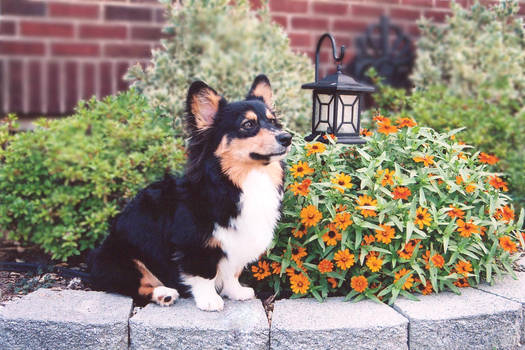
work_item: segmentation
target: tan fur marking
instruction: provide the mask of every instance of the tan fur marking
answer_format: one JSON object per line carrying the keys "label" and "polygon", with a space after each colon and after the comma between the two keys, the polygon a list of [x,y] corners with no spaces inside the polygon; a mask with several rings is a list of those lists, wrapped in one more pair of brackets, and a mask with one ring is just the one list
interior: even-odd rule
{"label": "tan fur marking", "polygon": [[141,275],[140,284],[138,291],[139,295],[147,297],[153,297],[153,291],[155,287],[164,286],[153,273],[140,261],[136,259],[133,260],[137,269]]}
{"label": "tan fur marking", "polygon": [[221,242],[217,239],[214,237],[212,237],[206,241],[205,246],[211,248],[221,248]]}
{"label": "tan fur marking", "polygon": [[272,107],[273,105],[273,94],[270,86],[264,82],[260,82],[255,88],[253,91],[253,95],[257,97],[261,97],[264,101],[267,106]]}
{"label": "tan fur marking", "polygon": [[256,114],[252,111],[248,111],[245,115],[245,118],[249,120],[257,121],[258,119]]}
{"label": "tan fur marking", "polygon": [[275,121],[276,117],[271,113],[271,111],[267,109],[266,112],[266,117],[269,119],[274,119]]}
{"label": "tan fur marking", "polygon": [[192,112],[195,118],[195,122],[198,129],[205,129],[212,125],[213,121],[213,115],[217,112],[219,104],[221,97],[209,89],[205,89],[193,97],[191,106]]}

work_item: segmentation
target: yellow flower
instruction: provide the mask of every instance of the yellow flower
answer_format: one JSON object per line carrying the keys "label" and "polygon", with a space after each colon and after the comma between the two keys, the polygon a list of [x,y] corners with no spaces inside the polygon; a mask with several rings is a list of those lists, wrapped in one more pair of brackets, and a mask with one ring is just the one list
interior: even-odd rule
{"label": "yellow flower", "polygon": [[346,188],[352,188],[353,184],[351,182],[352,179],[351,176],[343,173],[339,173],[341,174],[336,175],[336,177],[331,179],[331,182],[338,185],[334,187],[343,194]]}
{"label": "yellow flower", "polygon": [[300,260],[307,255],[306,248],[298,246],[299,247],[296,247],[292,248],[292,252],[291,259],[294,260],[298,265],[302,264]]}
{"label": "yellow flower", "polygon": [[334,222],[338,229],[343,230],[345,230],[348,226],[352,224],[353,222],[351,219],[350,213],[346,212],[340,212],[336,214]]}
{"label": "yellow flower", "polygon": [[377,214],[375,210],[371,209],[364,209],[360,207],[365,206],[376,206],[377,204],[377,200],[374,200],[370,197],[366,195],[361,195],[357,200],[357,204],[360,204],[356,208],[361,210],[361,213],[365,218],[371,216],[377,216]]}
{"label": "yellow flower", "polygon": [[430,213],[428,213],[428,209],[426,208],[419,207],[416,211],[416,217],[414,221],[415,225],[419,225],[419,229],[423,229],[425,225],[430,227],[430,223],[432,220]]}
{"label": "yellow flower", "polygon": [[370,256],[366,261],[366,264],[371,271],[373,272],[377,272],[381,269],[383,262],[383,260],[378,258],[374,256]]}
{"label": "yellow flower", "polygon": [[339,250],[334,256],[334,260],[335,260],[338,267],[344,270],[345,270],[353,266],[355,262],[354,257],[354,255],[350,253],[348,249],[343,250]]}
{"label": "yellow flower", "polygon": [[362,276],[353,276],[351,279],[351,287],[357,292],[361,293],[366,290],[366,289],[368,286],[368,282],[365,276],[360,275]]}
{"label": "yellow flower", "polygon": [[306,228],[314,226],[322,219],[322,215],[320,211],[314,206],[310,205],[302,209],[300,213],[301,221],[305,226]]}
{"label": "yellow flower", "polygon": [[252,271],[253,275],[257,280],[261,280],[271,275],[269,265],[267,261],[258,261],[258,266],[252,265]]}
{"label": "yellow flower", "polygon": [[382,186],[391,185],[393,185],[393,177],[395,172],[394,170],[384,169],[385,170],[379,169],[377,172],[377,177],[380,177]]}
{"label": "yellow flower", "polygon": [[[404,268],[396,273],[395,274],[395,282],[399,281],[401,278],[407,274],[412,273],[411,271]],[[414,282],[414,279],[412,275],[409,277],[408,277],[402,287],[403,290],[410,289],[412,286]]]}
{"label": "yellow flower", "polygon": [[376,234],[375,236],[378,242],[381,242],[385,244],[389,244],[394,237],[395,235],[395,231],[393,227],[389,225],[383,224],[378,225],[383,229],[381,230],[375,230]]}
{"label": "yellow flower", "polygon": [[308,279],[305,275],[301,273],[302,274],[296,274],[291,277],[290,278],[290,282],[291,290],[296,294],[305,294],[308,290],[310,285],[310,281]]}
{"label": "yellow flower", "polygon": [[307,156],[309,156],[314,153],[323,153],[326,149],[326,145],[320,142],[314,142],[316,143],[311,143],[306,145],[306,147],[305,147],[308,152],[307,151]]}
{"label": "yellow flower", "polygon": [[434,164],[433,158],[435,157],[433,156],[425,155],[422,157],[413,157],[413,160],[418,163],[421,162],[423,162],[425,167],[427,167],[430,165]]}
{"label": "yellow flower", "polygon": [[278,262],[272,262],[271,265],[272,273],[275,274],[280,274],[281,270],[281,264]]}
{"label": "yellow flower", "polygon": [[290,170],[294,178],[306,176],[305,175],[313,174],[314,170],[315,169],[310,168],[307,162],[304,162],[300,161],[296,164],[294,164]]}

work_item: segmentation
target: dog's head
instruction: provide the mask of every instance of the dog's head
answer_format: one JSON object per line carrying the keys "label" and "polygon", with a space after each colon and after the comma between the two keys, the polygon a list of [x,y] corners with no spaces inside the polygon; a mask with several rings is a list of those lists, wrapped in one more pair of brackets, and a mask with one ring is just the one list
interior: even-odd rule
{"label": "dog's head", "polygon": [[230,176],[233,182],[239,185],[241,175],[255,167],[268,166],[283,159],[289,150],[292,137],[289,133],[282,131],[282,127],[273,109],[272,92],[271,86],[267,76],[259,75],[255,79],[245,100],[229,103],[212,88],[201,81],[194,82],[189,89],[187,99],[188,126],[192,141],[190,145],[190,158],[192,151],[197,151],[199,160],[211,153],[219,159],[223,172]]}

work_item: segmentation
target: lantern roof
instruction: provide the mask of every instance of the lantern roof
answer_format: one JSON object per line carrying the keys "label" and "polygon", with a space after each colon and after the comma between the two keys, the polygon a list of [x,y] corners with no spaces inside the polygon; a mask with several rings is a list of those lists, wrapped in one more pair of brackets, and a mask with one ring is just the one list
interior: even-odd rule
{"label": "lantern roof", "polygon": [[302,86],[303,89],[319,89],[337,91],[343,91],[366,92],[374,92],[375,88],[369,85],[360,83],[351,77],[342,73],[339,65],[336,73],[329,75],[322,79],[318,81],[310,83],[304,84]]}

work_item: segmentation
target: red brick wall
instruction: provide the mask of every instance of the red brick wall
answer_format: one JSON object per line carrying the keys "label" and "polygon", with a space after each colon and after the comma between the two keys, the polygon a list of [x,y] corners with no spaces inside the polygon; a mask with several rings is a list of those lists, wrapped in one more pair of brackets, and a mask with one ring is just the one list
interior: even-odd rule
{"label": "red brick wall", "polygon": [[[104,96],[127,88],[122,76],[129,66],[137,62],[146,64],[151,50],[158,42],[162,25],[162,7],[154,0],[0,0],[0,115],[9,112],[15,112],[22,115],[59,115],[71,112],[78,100],[88,98],[93,95]],[[377,22],[380,15],[386,15],[413,37],[418,36],[416,21],[422,15],[442,21],[449,11],[449,0],[270,0],[270,8],[273,19],[283,27],[290,36],[292,47],[313,57],[317,38],[326,31],[334,33],[338,45],[344,44],[348,48],[345,61],[350,60],[353,54],[354,40],[369,24]],[[329,60],[328,42],[321,56],[326,68],[333,66]],[[474,0],[456,0],[463,5],[471,5]]]}

